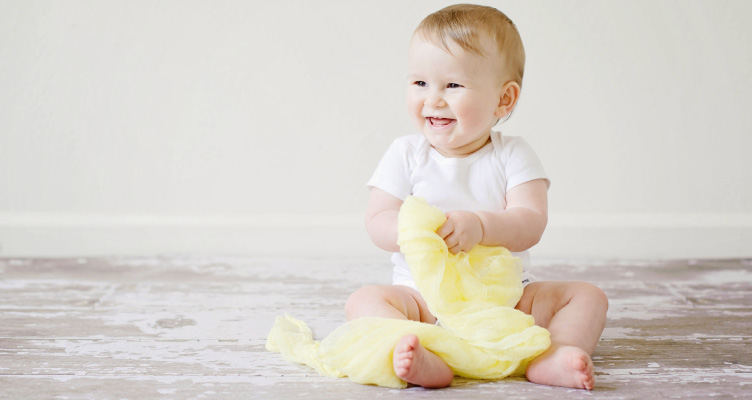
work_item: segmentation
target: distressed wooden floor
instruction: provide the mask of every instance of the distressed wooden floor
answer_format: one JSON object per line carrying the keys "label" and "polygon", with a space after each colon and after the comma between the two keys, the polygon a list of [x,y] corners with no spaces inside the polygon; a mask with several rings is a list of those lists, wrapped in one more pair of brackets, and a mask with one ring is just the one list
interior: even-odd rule
{"label": "distressed wooden floor", "polygon": [[535,271],[540,278],[591,281],[604,289],[610,298],[609,323],[594,357],[597,377],[597,390],[588,392],[534,385],[520,378],[494,382],[458,380],[453,387],[435,391],[413,388],[402,391],[355,384],[348,380],[320,377],[312,369],[284,361],[278,354],[265,352],[263,343],[275,316],[286,312],[308,322],[319,339],[344,322],[343,303],[350,292],[365,284],[389,281],[390,271],[387,259],[323,259],[195,257],[146,257],[142,258],[0,259],[0,398],[106,398],[337,399],[373,399],[602,398],[606,399],[731,398],[752,397],[752,260],[645,262],[539,262]]}

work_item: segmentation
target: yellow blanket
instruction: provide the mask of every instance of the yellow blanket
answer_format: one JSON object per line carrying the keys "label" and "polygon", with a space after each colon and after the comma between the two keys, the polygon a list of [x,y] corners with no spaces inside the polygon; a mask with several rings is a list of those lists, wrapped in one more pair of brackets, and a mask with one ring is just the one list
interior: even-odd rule
{"label": "yellow blanket", "polygon": [[375,318],[363,318],[351,321],[337,328],[322,341],[313,341],[311,330],[304,323],[289,316],[277,317],[266,343],[267,350],[281,353],[286,359],[311,366],[322,374],[334,377],[348,377],[355,382],[402,389],[408,385],[393,372],[392,352],[399,340],[406,334],[416,334],[424,347],[441,357],[458,376],[479,379],[500,379],[510,375],[522,375],[529,361],[546,350],[550,346],[549,331],[535,325],[532,317],[514,309],[522,294],[520,261],[504,248],[477,246],[469,253],[450,254],[442,238],[435,232],[446,220],[444,213],[421,198],[408,197],[402,205],[399,215],[399,245],[406,258],[417,286],[427,303],[430,311],[440,320],[440,326],[417,322]]}

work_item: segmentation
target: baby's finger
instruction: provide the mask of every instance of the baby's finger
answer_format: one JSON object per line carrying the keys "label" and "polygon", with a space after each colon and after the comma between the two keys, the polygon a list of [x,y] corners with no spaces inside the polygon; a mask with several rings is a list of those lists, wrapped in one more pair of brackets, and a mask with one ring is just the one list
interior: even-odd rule
{"label": "baby's finger", "polygon": [[469,244],[465,244],[463,247],[462,245],[460,251],[464,252],[468,252],[469,253],[472,249],[473,248],[467,245]]}
{"label": "baby's finger", "polygon": [[459,245],[456,245],[452,247],[449,247],[449,250],[451,254],[457,254],[462,251]]}
{"label": "baby's finger", "polygon": [[459,239],[456,234],[451,234],[444,238],[445,243],[446,243],[448,248],[453,248],[459,245]]}
{"label": "baby's finger", "polygon": [[441,237],[445,239],[454,231],[454,226],[452,222],[451,221],[447,221],[437,230],[437,234]]}

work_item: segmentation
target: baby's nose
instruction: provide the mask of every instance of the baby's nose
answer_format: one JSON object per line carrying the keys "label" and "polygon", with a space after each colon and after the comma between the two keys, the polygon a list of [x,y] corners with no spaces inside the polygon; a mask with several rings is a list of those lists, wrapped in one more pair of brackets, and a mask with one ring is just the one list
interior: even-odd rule
{"label": "baby's nose", "polygon": [[443,97],[438,94],[434,94],[430,96],[429,96],[426,101],[426,105],[437,108],[444,107],[447,105],[443,98]]}

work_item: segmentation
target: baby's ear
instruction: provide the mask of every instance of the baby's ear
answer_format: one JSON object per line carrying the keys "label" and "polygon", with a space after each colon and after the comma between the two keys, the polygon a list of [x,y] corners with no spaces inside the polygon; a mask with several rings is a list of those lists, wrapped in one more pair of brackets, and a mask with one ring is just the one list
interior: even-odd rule
{"label": "baby's ear", "polygon": [[509,81],[503,85],[501,92],[498,106],[494,114],[501,119],[511,113],[515,106],[521,90],[520,85],[514,81]]}

